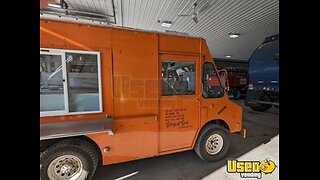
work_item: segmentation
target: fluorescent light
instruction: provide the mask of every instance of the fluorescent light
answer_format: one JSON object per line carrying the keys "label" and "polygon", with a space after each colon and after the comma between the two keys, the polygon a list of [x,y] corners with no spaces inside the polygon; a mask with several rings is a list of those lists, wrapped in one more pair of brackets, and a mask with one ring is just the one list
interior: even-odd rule
{"label": "fluorescent light", "polygon": [[235,33],[229,33],[229,36],[232,38],[238,38],[240,35],[241,34]]}
{"label": "fluorescent light", "polygon": [[61,6],[57,4],[48,4],[48,6],[57,8],[61,8]]}
{"label": "fluorescent light", "polygon": [[235,34],[231,34],[230,37],[232,38],[236,38],[240,36],[236,34]]}
{"label": "fluorescent light", "polygon": [[231,58],[231,55],[227,55],[224,57],[228,58]]}
{"label": "fluorescent light", "polygon": [[166,33],[176,34],[180,35],[184,35],[188,36],[189,34],[188,33],[175,31],[165,30]]}
{"label": "fluorescent light", "polygon": [[162,22],[161,26],[166,27],[170,28],[169,27],[171,26],[172,22],[170,21],[162,21]]}

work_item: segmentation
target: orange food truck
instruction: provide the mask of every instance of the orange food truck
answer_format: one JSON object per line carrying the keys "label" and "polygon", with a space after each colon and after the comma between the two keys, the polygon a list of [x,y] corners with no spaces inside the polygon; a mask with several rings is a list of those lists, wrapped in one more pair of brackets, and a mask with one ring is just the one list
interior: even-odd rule
{"label": "orange food truck", "polygon": [[91,179],[96,169],[99,164],[106,165],[179,152],[193,149],[200,158],[207,161],[216,161],[225,157],[229,147],[229,133],[238,133],[245,137],[245,130],[242,126],[242,108],[228,99],[225,86],[215,66],[205,40],[197,37],[174,35],[156,32],[79,23],[40,19],[40,179]]}

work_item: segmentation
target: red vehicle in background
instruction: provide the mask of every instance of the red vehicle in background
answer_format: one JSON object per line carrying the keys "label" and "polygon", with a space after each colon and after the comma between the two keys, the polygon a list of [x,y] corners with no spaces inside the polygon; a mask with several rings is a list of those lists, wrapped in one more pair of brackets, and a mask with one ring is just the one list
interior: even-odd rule
{"label": "red vehicle in background", "polygon": [[229,92],[229,97],[237,100],[241,98],[241,97],[245,95],[248,88],[249,79],[248,72],[248,63],[246,62],[240,61],[220,60],[215,59],[216,64],[218,69],[226,69],[228,73],[228,81],[230,89]]}
{"label": "red vehicle in background", "polygon": [[248,72],[246,72],[239,70],[228,70],[228,78],[230,90],[229,91],[229,95],[234,99],[240,99],[242,95],[245,95],[248,87]]}

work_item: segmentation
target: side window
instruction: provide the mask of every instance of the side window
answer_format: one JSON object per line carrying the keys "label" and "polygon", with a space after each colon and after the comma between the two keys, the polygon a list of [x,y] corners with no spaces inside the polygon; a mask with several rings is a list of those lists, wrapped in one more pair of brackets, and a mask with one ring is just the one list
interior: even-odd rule
{"label": "side window", "polygon": [[40,111],[44,112],[51,111],[61,111],[65,110],[64,98],[63,75],[61,70],[62,64],[62,60],[61,55],[41,54],[40,55]]}
{"label": "side window", "polygon": [[67,53],[66,54],[68,85],[68,92],[69,108],[69,112],[97,111],[100,109],[99,104],[99,98],[98,63],[98,58],[96,54]]}
{"label": "side window", "polygon": [[195,94],[195,62],[190,62],[184,61],[186,62],[170,61],[166,61],[162,62],[162,95],[166,96],[171,95],[188,95]]}
{"label": "side window", "polygon": [[102,105],[100,71],[100,53],[96,52],[69,50],[46,49],[42,51],[40,48],[40,116],[49,116],[73,114],[93,113],[102,111]]}
{"label": "side window", "polygon": [[224,91],[223,87],[222,87],[216,72],[212,63],[207,62],[203,64],[202,73],[202,77],[203,93],[203,97],[206,98],[215,98],[222,97],[224,93]]}

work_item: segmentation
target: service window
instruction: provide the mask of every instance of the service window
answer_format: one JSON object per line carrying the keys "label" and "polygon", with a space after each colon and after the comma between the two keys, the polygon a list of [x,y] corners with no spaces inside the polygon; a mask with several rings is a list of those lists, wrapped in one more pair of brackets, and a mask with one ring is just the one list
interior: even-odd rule
{"label": "service window", "polygon": [[63,82],[63,74],[61,69],[62,67],[62,56],[61,54],[57,54],[43,53],[44,54],[40,54],[40,111],[42,112],[59,111],[63,112],[66,108],[65,103],[65,94]]}
{"label": "service window", "polygon": [[99,102],[99,95],[98,66],[97,55],[93,54],[70,53],[66,53],[67,65],[68,87],[69,112],[77,112],[96,111],[100,111]]}
{"label": "service window", "polygon": [[100,62],[100,53],[98,52],[61,50],[45,50],[49,52],[40,51],[40,114],[43,116],[55,115],[76,114],[102,112]]}
{"label": "service window", "polygon": [[224,94],[224,90],[218,77],[214,67],[212,63],[207,62],[203,64],[202,71],[202,77],[203,93],[203,97],[206,98],[215,98],[222,97]]}
{"label": "service window", "polygon": [[176,95],[190,95],[195,94],[195,62],[168,61],[164,61],[163,63],[162,61],[162,94],[163,96]]}

